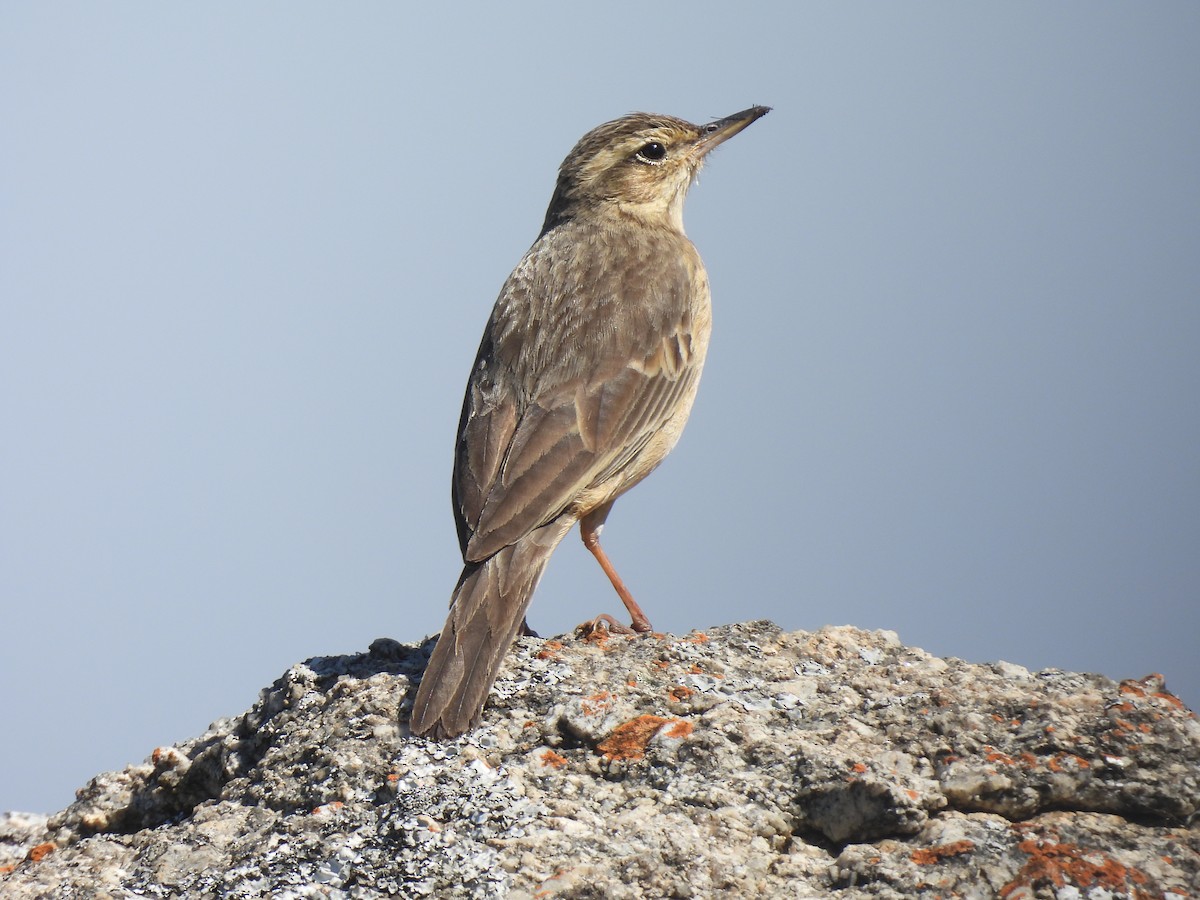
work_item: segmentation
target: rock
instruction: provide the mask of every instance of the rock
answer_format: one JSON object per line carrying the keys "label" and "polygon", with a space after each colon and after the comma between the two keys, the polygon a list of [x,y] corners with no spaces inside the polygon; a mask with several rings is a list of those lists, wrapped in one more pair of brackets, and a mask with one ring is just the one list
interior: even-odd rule
{"label": "rock", "polygon": [[219,721],[193,741],[155,750],[144,764],[97,776],[78,792],[76,803],[51,817],[0,816],[0,894],[7,898],[128,897],[575,897],[906,897],[918,894],[971,897],[1190,897],[1200,890],[1200,724],[1157,676],[1118,684],[1096,676],[936,659],[887,633],[841,628],[785,633],[769,623],[748,623],[687,635],[544,640],[523,637],[507,660],[479,730],[445,745],[408,737],[406,716],[430,647],[380,639],[363,655],[314,658],[287,671],[243,716]]}

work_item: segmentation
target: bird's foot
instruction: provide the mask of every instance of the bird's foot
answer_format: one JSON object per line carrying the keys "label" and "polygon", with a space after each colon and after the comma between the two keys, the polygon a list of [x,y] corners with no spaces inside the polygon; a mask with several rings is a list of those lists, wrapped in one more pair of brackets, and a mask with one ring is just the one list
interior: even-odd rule
{"label": "bird's foot", "polygon": [[601,639],[611,634],[632,635],[653,631],[648,619],[636,620],[630,625],[626,625],[607,614],[601,614],[593,619],[583,623],[576,627],[575,634],[584,639]]}
{"label": "bird's foot", "polygon": [[538,638],[541,636],[529,626],[527,618],[523,618],[518,635],[528,637]]}

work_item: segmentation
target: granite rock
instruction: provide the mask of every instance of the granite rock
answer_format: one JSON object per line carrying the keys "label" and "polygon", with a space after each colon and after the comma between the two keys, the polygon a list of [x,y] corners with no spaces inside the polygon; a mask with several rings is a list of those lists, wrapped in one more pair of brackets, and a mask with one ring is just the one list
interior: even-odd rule
{"label": "granite rock", "polygon": [[50,816],[0,815],[0,895],[6,898],[142,897],[523,898],[829,897],[1182,898],[1200,894],[1200,723],[1156,676],[1118,684],[1099,676],[937,658],[901,644],[894,634],[842,627],[789,633],[761,621],[680,636],[521,639],[506,662],[478,731],[439,745],[408,736],[407,713],[430,647],[378,639],[366,654],[313,658],[286,671],[242,716],[219,720],[197,739],[154,750],[144,763],[92,778],[69,808]]}

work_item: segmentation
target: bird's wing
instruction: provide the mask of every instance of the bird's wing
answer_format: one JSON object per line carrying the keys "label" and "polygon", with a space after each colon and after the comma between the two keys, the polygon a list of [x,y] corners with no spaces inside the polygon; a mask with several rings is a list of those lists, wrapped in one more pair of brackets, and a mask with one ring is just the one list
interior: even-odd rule
{"label": "bird's wing", "polygon": [[[584,491],[608,481],[632,462],[651,438],[692,394],[703,360],[703,343],[696,332],[709,324],[694,321],[694,292],[708,287],[692,266],[678,265],[657,273],[652,304],[614,295],[611,302],[590,303],[586,308],[565,304],[562,316],[535,317],[537,335],[526,334],[519,353],[504,353],[504,325],[488,328],[465,398],[454,472],[454,495],[465,559],[483,560],[566,510]],[[624,286],[626,290],[644,290],[645,278]]]}

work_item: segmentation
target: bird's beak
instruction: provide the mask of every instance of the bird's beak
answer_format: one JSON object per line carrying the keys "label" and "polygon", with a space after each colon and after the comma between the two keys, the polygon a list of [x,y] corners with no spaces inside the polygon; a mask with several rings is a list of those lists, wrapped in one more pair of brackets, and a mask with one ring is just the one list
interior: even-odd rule
{"label": "bird's beak", "polygon": [[738,133],[769,112],[771,108],[764,106],[755,106],[702,126],[700,136],[694,144],[693,152],[697,158],[703,157],[717,146]]}

